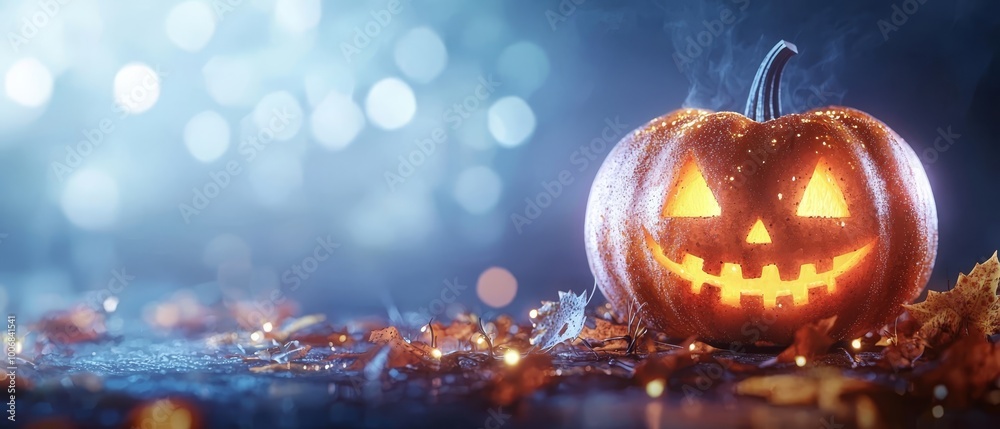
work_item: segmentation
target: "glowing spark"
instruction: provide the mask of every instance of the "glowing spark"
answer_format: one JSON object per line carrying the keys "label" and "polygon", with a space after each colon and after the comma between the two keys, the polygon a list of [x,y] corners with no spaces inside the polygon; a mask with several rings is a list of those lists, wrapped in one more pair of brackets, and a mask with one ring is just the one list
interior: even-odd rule
{"label": "glowing spark", "polygon": [[119,299],[115,296],[109,296],[103,303],[103,307],[106,312],[109,313],[115,312],[119,303]]}
{"label": "glowing spark", "polygon": [[944,415],[944,410],[942,406],[941,405],[937,405],[932,408],[932,415],[936,418],[940,418]]}
{"label": "glowing spark", "polygon": [[657,398],[661,396],[664,392],[665,386],[664,380],[660,379],[655,379],[647,383],[646,388],[646,393],[652,398]]}
{"label": "glowing spark", "polygon": [[514,366],[518,364],[521,358],[521,357],[518,351],[514,349],[507,349],[504,354],[503,358],[505,363],[509,366]]}

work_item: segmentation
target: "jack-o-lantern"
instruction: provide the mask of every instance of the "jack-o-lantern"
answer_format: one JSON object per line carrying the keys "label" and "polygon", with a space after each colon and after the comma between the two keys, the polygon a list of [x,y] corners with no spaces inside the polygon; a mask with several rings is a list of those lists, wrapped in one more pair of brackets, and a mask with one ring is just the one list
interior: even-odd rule
{"label": "jack-o-lantern", "polygon": [[937,247],[937,215],[928,179],[915,153],[895,132],[867,113],[844,107],[828,107],[781,117],[778,84],[784,63],[796,52],[794,46],[782,41],[770,52],[755,77],[745,115],[685,108],[659,117],[624,137],[608,155],[594,181],[587,208],[585,231],[589,264],[605,296],[620,311],[638,307],[649,326],[676,336],[697,335],[710,341],[789,343],[800,325],[837,315],[831,334],[836,339],[852,338],[887,323],[901,312],[901,305],[917,297],[930,276]]}

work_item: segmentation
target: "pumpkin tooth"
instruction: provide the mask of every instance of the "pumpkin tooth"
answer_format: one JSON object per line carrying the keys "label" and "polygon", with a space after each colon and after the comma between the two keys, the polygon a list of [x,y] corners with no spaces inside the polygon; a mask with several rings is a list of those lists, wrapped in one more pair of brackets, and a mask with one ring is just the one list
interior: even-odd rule
{"label": "pumpkin tooth", "polygon": [[834,263],[833,258],[820,258],[815,264],[816,270],[820,273],[824,273],[828,272],[833,269]]}
{"label": "pumpkin tooth", "polygon": [[717,259],[707,259],[703,262],[702,271],[705,273],[714,276],[720,276],[723,269],[724,265],[733,265],[728,263],[724,263]]}
{"label": "pumpkin tooth", "polygon": [[780,309],[787,309],[799,304],[794,301],[793,295],[779,295],[776,300],[776,307]]}
{"label": "pumpkin tooth", "polygon": [[781,281],[786,282],[794,281],[800,279],[800,266],[794,264],[790,264],[778,263],[778,268]]}

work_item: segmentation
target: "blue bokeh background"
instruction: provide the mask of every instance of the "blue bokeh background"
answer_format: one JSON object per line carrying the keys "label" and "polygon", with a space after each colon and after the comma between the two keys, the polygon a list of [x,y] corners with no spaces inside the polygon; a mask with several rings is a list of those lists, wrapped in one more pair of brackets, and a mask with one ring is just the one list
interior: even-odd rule
{"label": "blue bokeh background", "polygon": [[[937,289],[1000,246],[996,185],[1000,179],[1000,21],[995,1],[854,1],[831,3],[730,0],[700,2],[564,0],[458,1],[188,0],[135,2],[28,0],[0,4],[0,26],[7,42],[0,49],[0,262],[0,306],[29,320],[49,310],[65,308],[123,276],[129,284],[114,293],[125,324],[150,312],[150,305],[183,289],[206,304],[260,298],[280,289],[307,310],[345,316],[427,307],[455,279],[461,285],[456,302],[477,310],[488,308],[475,289],[482,272],[499,266],[517,278],[516,297],[500,311],[522,314],[559,290],[584,290],[593,285],[581,239],[588,188],[610,145],[599,144],[609,120],[632,127],[681,106],[741,111],[753,73],[764,53],[781,37],[797,44],[800,54],[789,63],[783,86],[787,112],[840,103],[869,112],[902,135],[924,160],[938,202],[941,248],[932,286]],[[524,211],[565,169],[572,179],[532,220]],[[300,274],[293,271],[315,253],[319,240],[337,244],[331,256]],[[503,274],[484,285],[487,302],[506,301]],[[935,139],[948,128],[959,137],[934,149]],[[491,89],[478,88],[490,79],[500,84]],[[531,223],[511,220],[518,213]]]}

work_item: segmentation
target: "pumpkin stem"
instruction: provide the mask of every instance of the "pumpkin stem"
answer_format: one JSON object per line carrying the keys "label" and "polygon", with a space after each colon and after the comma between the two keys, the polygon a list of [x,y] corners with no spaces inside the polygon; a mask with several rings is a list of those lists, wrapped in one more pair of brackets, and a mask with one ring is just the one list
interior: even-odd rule
{"label": "pumpkin stem", "polygon": [[784,67],[789,59],[797,53],[797,48],[787,41],[781,40],[769,52],[762,62],[753,81],[745,110],[745,115],[757,122],[763,122],[781,116],[780,97],[780,78]]}

